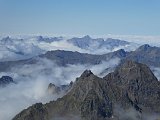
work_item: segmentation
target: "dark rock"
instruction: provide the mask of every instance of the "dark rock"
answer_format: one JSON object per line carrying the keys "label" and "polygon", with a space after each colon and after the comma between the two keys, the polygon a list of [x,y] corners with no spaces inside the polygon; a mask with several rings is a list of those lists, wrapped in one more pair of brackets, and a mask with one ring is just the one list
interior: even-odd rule
{"label": "dark rock", "polygon": [[46,108],[44,107],[42,103],[37,103],[27,109],[23,111],[25,112],[21,113],[24,114],[22,119],[22,116],[20,114],[15,117],[18,117],[14,119],[21,120],[48,120],[50,119],[46,116],[48,116],[48,112]]}
{"label": "dark rock", "polygon": [[11,77],[7,76],[2,76],[0,79],[0,87],[5,87],[10,84],[13,83],[15,83]]}
{"label": "dark rock", "polygon": [[83,78],[88,77],[93,74],[90,70],[86,70],[82,73],[81,78]]}
{"label": "dark rock", "polygon": [[[41,115],[41,120],[49,120],[49,118],[54,118],[58,116],[64,118],[69,115],[80,116],[84,120],[133,120],[132,116],[122,117],[126,119],[123,119],[120,117],[121,115],[114,112],[116,108],[113,106],[120,105],[122,110],[126,111],[131,108],[138,112],[138,116],[136,116],[137,120],[146,120],[140,116],[147,112],[154,113],[160,113],[160,83],[153,74],[151,70],[146,65],[138,63],[131,61],[127,61],[122,64],[113,72],[107,75],[103,79],[94,75],[91,71],[87,70],[76,80],[71,89],[66,95],[56,101],[52,101],[49,103],[40,106],[42,112],[43,113],[39,113],[39,109],[35,109],[35,106],[30,107],[17,115],[13,120],[28,120],[32,119],[35,120],[39,120]],[[37,114],[31,114],[32,111]]]}

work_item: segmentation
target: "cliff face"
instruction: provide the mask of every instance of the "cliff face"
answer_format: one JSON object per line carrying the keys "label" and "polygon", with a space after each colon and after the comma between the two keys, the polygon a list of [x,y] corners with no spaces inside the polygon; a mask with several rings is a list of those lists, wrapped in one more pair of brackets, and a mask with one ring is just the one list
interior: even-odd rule
{"label": "cliff face", "polygon": [[120,106],[120,108],[127,112],[128,109],[132,109],[139,113],[135,116],[137,120],[143,120],[143,114],[149,112],[160,113],[160,84],[157,79],[146,65],[130,61],[126,61],[117,68],[114,72],[109,74],[103,78],[100,78],[96,76],[89,70],[84,71],[82,75],[74,82],[72,87],[70,91],[64,96],[56,101],[51,101],[50,103],[44,104],[38,103],[24,110],[13,118],[13,120],[55,120],[62,119],[69,120],[73,119],[94,120],[132,120],[131,116],[123,117],[119,117],[122,115],[116,112],[117,107],[115,106]]}

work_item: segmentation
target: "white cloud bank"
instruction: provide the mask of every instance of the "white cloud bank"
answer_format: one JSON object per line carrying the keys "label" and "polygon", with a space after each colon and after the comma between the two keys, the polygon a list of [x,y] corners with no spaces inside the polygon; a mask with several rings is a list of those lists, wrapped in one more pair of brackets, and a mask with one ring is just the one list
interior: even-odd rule
{"label": "white cloud bank", "polygon": [[[58,50],[77,51],[82,53],[99,54],[104,54],[106,53],[115,51],[119,49],[124,49],[127,51],[135,50],[139,45],[135,44],[127,45],[121,45],[117,46],[118,43],[114,45],[113,43],[104,45],[103,44],[99,46],[99,43],[94,40],[91,42],[87,48],[87,49],[82,48],[72,44],[72,43],[67,42],[68,38],[58,37],[25,37],[19,38],[5,37],[7,38],[2,38],[0,41],[0,61],[10,61],[29,58],[41,54],[45,53],[46,51],[57,50]],[[82,43],[85,44],[85,43],[86,42]]]}
{"label": "white cloud bank", "polygon": [[62,95],[56,96],[58,95],[51,95],[47,93],[47,88],[49,83],[53,83],[57,85],[69,84],[71,80],[73,82],[76,78],[80,76],[83,71],[87,69],[91,69],[92,70],[94,74],[102,76],[101,72],[105,71],[103,75],[107,75],[106,74],[111,71],[106,71],[105,70],[106,68],[110,68],[115,67],[119,62],[119,60],[120,59],[116,58],[109,61],[105,61],[98,65],[80,65],[82,64],[74,65],[69,65],[66,67],[60,67],[51,61],[44,59],[43,59],[38,63],[34,65],[26,65],[15,68],[13,68],[10,72],[6,73],[1,73],[0,75],[9,75],[18,83],[15,85],[10,85],[4,88],[1,88],[0,91],[0,120],[8,120],[12,118],[22,110],[30,106],[35,103],[40,102],[41,102],[45,103],[62,96]]}

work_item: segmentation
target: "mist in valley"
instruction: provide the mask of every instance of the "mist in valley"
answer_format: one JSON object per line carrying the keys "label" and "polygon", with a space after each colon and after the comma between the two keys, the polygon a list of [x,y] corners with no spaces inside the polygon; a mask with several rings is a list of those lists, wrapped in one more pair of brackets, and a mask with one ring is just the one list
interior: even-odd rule
{"label": "mist in valley", "polygon": [[[47,90],[49,83],[53,83],[57,86],[69,84],[72,80],[74,82],[78,76],[79,77],[82,74],[84,70],[88,69],[92,71],[96,76],[103,77],[109,73],[114,71],[115,67],[120,63],[120,58],[114,58],[108,61],[103,61],[99,64],[95,65],[87,64],[69,64],[65,66],[59,66],[53,61],[46,59],[39,58],[39,62],[35,64],[28,64],[12,67],[10,71],[0,73],[0,77],[5,75],[12,77],[16,84],[11,84],[6,87],[0,89],[0,120],[7,120],[11,119],[22,110],[27,108],[33,104],[41,102],[44,103],[54,100],[63,96],[65,94],[50,94]],[[127,51],[135,50],[138,44],[133,44],[136,46],[125,45],[123,46],[113,47],[113,49],[109,49],[102,47],[103,48],[92,49],[99,44],[95,42],[94,46],[90,46],[86,49],[83,49],[72,44],[67,42],[66,40],[62,40],[49,42],[41,41],[41,42],[34,38],[35,39],[31,39],[23,41],[17,40],[19,41],[13,39],[10,43],[5,43],[4,46],[5,51],[1,51],[0,60],[3,61],[8,60],[6,61],[21,59],[25,59],[42,54],[43,54],[47,51],[56,50],[65,50],[83,52],[81,53],[103,54],[121,49],[125,49]],[[153,72],[158,79],[160,79],[159,68],[153,68]],[[133,115],[132,110],[127,113],[123,113],[123,115]],[[10,49],[6,49],[8,46]],[[134,117],[133,120],[137,120]],[[23,54],[18,54],[21,52]],[[7,57],[6,55],[7,52]],[[123,112],[125,111],[120,111]]]}

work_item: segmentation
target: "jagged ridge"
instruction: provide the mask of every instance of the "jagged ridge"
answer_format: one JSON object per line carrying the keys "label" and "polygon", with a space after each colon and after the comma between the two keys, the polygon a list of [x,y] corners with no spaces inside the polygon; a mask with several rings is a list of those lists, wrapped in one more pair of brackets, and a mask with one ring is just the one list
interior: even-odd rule
{"label": "jagged ridge", "polygon": [[[160,94],[160,84],[156,77],[155,77],[151,71],[146,65],[138,63],[131,61],[126,61],[115,70],[115,72],[108,74],[104,78],[100,78],[94,75],[91,71],[87,70],[78,78],[76,80],[73,86],[70,91],[63,97],[58,99],[57,101],[53,101],[44,105],[40,104],[36,104],[23,111],[12,120],[46,120],[58,118],[71,118],[72,115],[77,116],[81,119],[88,120],[119,120],[118,116],[114,112],[114,108],[118,103],[123,109],[127,109],[132,108],[136,110],[142,114],[146,112],[153,112],[160,113],[160,100],[159,102]],[[36,108],[37,105],[41,107]],[[140,117],[141,120],[144,118]]]}

